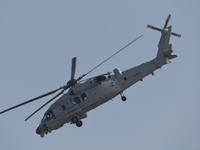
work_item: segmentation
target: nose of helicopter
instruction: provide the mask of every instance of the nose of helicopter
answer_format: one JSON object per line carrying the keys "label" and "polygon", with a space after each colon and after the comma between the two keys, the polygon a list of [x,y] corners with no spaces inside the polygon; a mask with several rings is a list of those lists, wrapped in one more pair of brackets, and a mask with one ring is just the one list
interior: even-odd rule
{"label": "nose of helicopter", "polygon": [[42,134],[46,133],[47,131],[48,133],[48,128],[46,124],[42,124],[44,125],[39,125],[37,129],[36,128],[36,133],[41,135]]}

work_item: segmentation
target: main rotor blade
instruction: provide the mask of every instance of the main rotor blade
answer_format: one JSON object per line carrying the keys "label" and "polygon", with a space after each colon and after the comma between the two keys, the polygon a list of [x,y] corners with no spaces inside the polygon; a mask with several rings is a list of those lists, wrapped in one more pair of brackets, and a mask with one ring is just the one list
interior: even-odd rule
{"label": "main rotor blade", "polygon": [[51,99],[48,101],[34,112],[24,120],[26,121],[31,117],[45,106],[55,99],[56,98],[62,94],[65,90],[64,88],[63,90]]}
{"label": "main rotor blade", "polygon": [[63,88],[59,88],[57,89],[52,91],[37,97],[24,102],[14,106],[5,110],[0,112],[0,114],[4,113],[11,110],[21,106],[29,103],[37,100],[52,94],[56,92],[61,89]]}
{"label": "main rotor blade", "polygon": [[165,23],[164,28],[167,28],[168,23],[171,17],[170,13],[167,18]]}
{"label": "main rotor blade", "polygon": [[72,60],[71,69],[71,81],[75,79],[75,75],[76,65],[76,58],[75,56]]}
{"label": "main rotor blade", "polygon": [[162,31],[162,29],[155,27],[151,25],[147,25],[147,27],[153,29],[153,30]]}

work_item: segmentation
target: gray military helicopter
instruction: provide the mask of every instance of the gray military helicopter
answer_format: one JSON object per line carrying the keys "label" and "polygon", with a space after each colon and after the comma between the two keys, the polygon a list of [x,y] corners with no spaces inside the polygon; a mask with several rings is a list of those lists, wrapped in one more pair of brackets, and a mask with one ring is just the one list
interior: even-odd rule
{"label": "gray military helicopter", "polygon": [[[77,127],[81,127],[83,124],[82,119],[87,118],[87,112],[105,103],[112,99],[118,95],[122,95],[121,96],[122,101],[126,101],[127,98],[123,95],[123,91],[125,90],[137,82],[143,80],[143,78],[150,74],[154,75],[154,71],[162,67],[163,65],[168,64],[169,60],[177,57],[177,55],[172,55],[172,44],[169,43],[171,34],[172,35],[179,37],[182,35],[172,32],[172,26],[167,26],[170,19],[171,15],[168,15],[163,29],[162,29],[149,25],[146,26],[150,28],[161,32],[161,37],[158,46],[158,50],[157,54],[155,58],[147,62],[137,66],[124,71],[122,71],[118,68],[114,68],[113,73],[110,72],[103,74],[84,80],[82,80],[85,76],[101,65],[109,59],[121,51],[141,37],[141,36],[137,38],[114,54],[97,66],[88,72],[89,73],[84,74],[77,79],[75,79],[76,61],[76,57],[72,58],[71,73],[71,79],[67,83],[67,84],[47,93],[37,97],[29,100],[5,110],[0,112],[1,114],[21,106],[40,99],[60,91],[58,94],[48,101],[29,116],[24,120],[26,121],[45,106],[61,95],[49,108],[45,113],[39,125],[36,130],[36,133],[42,137],[46,134],[61,127],[67,123],[76,124]],[[65,93],[63,92],[69,90]]]}

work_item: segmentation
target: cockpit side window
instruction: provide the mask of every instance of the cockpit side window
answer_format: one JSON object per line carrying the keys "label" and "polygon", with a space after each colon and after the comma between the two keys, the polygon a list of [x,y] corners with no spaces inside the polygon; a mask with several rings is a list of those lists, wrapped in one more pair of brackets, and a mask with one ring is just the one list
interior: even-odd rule
{"label": "cockpit side window", "polygon": [[49,120],[55,117],[55,116],[52,110],[50,110],[46,113],[46,117],[48,121]]}

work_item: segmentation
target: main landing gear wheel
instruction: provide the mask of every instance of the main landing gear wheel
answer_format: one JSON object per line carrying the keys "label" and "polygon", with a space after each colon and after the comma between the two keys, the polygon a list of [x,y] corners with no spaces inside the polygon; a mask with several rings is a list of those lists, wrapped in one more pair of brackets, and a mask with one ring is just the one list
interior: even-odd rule
{"label": "main landing gear wheel", "polygon": [[120,92],[121,98],[122,101],[126,101],[127,99],[125,95],[124,97],[123,91],[121,94]]}
{"label": "main landing gear wheel", "polygon": [[71,121],[74,125],[75,123],[77,127],[81,127],[83,124],[83,122],[76,116],[74,116],[71,120]]}
{"label": "main landing gear wheel", "polygon": [[83,123],[82,121],[78,121],[77,123],[76,121],[76,126],[79,127],[80,127],[84,124]]}

